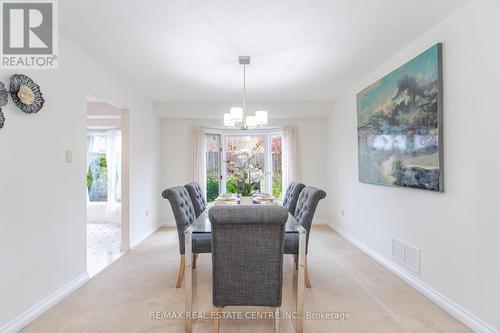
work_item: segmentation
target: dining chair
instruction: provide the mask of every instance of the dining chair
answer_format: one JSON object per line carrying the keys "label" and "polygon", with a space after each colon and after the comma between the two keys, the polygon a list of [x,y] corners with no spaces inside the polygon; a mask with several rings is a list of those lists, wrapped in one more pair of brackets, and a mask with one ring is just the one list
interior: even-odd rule
{"label": "dining chair", "polygon": [[184,185],[187,190],[191,199],[194,209],[196,218],[198,218],[205,210],[207,206],[204,193],[203,192],[201,186],[198,182],[194,181]]}
{"label": "dining chair", "polygon": [[292,181],[288,186],[286,193],[283,199],[283,206],[288,209],[289,212],[293,215],[294,215],[298,199],[301,192],[305,186],[304,184],[294,181]]}
{"label": "dining chair", "polygon": [[212,226],[212,246],[213,304],[215,308],[214,325],[214,332],[218,332],[219,326],[219,313],[224,306],[266,306],[275,308],[275,330],[279,333],[279,309],[282,303],[283,261],[285,227],[288,217],[288,212],[285,208],[278,206],[214,206],[209,211],[209,216]]}
{"label": "dining chair", "polygon": [[[180,288],[183,280],[185,268],[185,242],[184,231],[196,221],[196,217],[193,205],[190,197],[185,187],[181,186],[165,189],[162,193],[163,198],[168,199],[172,208],[176,223],[178,235],[180,256],[180,264],[176,288]],[[211,238],[210,234],[193,234],[192,242],[193,262],[193,268],[195,268],[195,263],[197,254],[202,253],[211,253]]]}
{"label": "dining chair", "polygon": [[[301,192],[298,200],[294,215],[297,222],[307,231],[306,240],[305,276],[306,287],[311,289],[311,284],[309,276],[307,263],[308,243],[312,222],[319,201],[326,197],[326,192],[320,189],[310,186],[305,186]],[[284,253],[294,255],[295,265],[297,265],[297,257],[299,249],[299,239],[297,234],[293,233],[286,233],[285,240]]]}

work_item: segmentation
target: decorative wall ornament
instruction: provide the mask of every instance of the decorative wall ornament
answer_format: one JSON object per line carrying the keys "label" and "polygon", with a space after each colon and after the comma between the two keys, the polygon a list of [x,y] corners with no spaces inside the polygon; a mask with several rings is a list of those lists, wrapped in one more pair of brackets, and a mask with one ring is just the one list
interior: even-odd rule
{"label": "decorative wall ornament", "polygon": [[21,74],[16,74],[10,77],[10,84],[9,91],[6,89],[4,83],[0,82],[0,130],[5,125],[5,117],[2,111],[2,107],[6,106],[8,102],[8,94],[10,94],[16,106],[26,113],[37,113],[42,108],[45,101],[40,90],[40,88],[32,79],[25,75]]}
{"label": "decorative wall ornament", "polygon": [[442,129],[442,59],[441,44],[436,44],[416,57],[357,94],[358,144],[358,153],[359,181],[365,183],[394,186],[400,186],[437,191],[443,191],[443,162]]}
{"label": "decorative wall ornament", "polygon": [[10,79],[10,92],[12,99],[18,108],[20,108],[23,112],[28,113],[36,113],[42,108],[45,101],[40,90],[40,88],[32,79],[25,75],[21,74],[14,74]]}
{"label": "decorative wall ornament", "polygon": [[7,104],[8,100],[8,93],[6,89],[5,90],[5,86],[1,81],[0,84],[0,129],[3,128],[5,122],[5,118],[4,116],[1,108],[5,106]]}
{"label": "decorative wall ornament", "polygon": [[8,99],[8,93],[6,89],[4,84],[1,81],[0,83],[0,108],[5,107],[3,106],[7,105]]}

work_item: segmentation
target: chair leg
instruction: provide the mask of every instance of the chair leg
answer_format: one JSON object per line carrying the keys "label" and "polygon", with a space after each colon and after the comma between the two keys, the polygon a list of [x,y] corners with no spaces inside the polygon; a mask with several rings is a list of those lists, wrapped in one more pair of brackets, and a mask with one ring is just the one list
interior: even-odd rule
{"label": "chair leg", "polygon": [[213,319],[213,333],[219,333],[219,315],[221,308],[219,307],[215,307],[215,315]]}
{"label": "chair leg", "polygon": [[307,288],[311,288],[312,287],[309,276],[308,269],[307,258],[307,254],[305,257],[305,283]]}
{"label": "chair leg", "polygon": [[280,317],[281,315],[280,311],[280,307],[276,307],[275,310],[275,333],[279,333],[280,329]]}
{"label": "chair leg", "polygon": [[196,263],[198,256],[198,254],[196,253],[194,254],[193,255],[193,263],[192,265],[193,269],[196,269]]}
{"label": "chair leg", "polygon": [[185,255],[181,255],[180,258],[180,262],[178,276],[176,287],[176,288],[180,288],[182,285],[183,280],[184,276],[185,268]]}
{"label": "chair leg", "polygon": [[294,258],[295,270],[298,270],[298,255],[294,255]]}

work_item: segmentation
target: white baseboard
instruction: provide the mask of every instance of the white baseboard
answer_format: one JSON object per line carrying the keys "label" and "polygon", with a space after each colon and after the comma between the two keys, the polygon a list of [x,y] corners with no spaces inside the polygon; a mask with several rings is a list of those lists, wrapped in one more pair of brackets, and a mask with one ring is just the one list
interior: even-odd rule
{"label": "white baseboard", "polygon": [[84,284],[89,280],[88,274],[84,273],[48,297],[32,307],[10,322],[0,328],[0,333],[13,333],[18,332],[47,311]]}
{"label": "white baseboard", "polygon": [[331,224],[327,225],[349,242],[382,265],[408,284],[417,290],[446,311],[451,315],[466,325],[475,332],[480,333],[500,333],[498,330],[481,320],[471,313],[415,277],[373,249],[357,239]]}

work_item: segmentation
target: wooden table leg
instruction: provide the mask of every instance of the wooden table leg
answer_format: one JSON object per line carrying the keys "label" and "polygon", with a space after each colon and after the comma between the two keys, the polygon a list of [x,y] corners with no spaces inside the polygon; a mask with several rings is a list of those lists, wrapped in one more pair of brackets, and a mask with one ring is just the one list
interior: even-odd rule
{"label": "wooden table leg", "polygon": [[181,255],[180,257],[180,261],[179,268],[178,277],[177,281],[176,286],[177,289],[181,287],[184,278],[185,266],[185,255]]}

